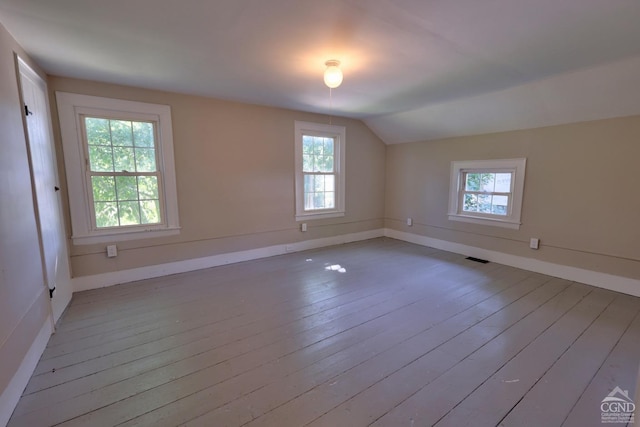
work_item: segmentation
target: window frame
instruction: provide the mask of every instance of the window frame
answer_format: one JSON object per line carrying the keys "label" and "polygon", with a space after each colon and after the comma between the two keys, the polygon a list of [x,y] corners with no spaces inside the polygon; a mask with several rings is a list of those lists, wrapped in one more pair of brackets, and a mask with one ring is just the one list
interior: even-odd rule
{"label": "window frame", "polygon": [[[295,215],[296,221],[304,221],[314,219],[341,217],[345,215],[345,176],[346,130],[344,126],[331,125],[309,122],[299,121],[295,121]],[[331,209],[325,209],[305,210],[304,205],[304,184],[303,157],[303,136],[311,136],[334,138],[334,157],[335,207]]]}
{"label": "window frame", "polygon": [[[517,158],[513,159],[480,160],[460,161],[452,161],[451,166],[448,219],[452,220],[515,229],[520,229],[526,164],[526,158]],[[465,179],[466,173],[512,173],[511,188],[507,215],[502,215],[477,212],[468,212],[463,210],[463,200],[465,192]],[[492,194],[495,192],[488,192],[484,194]]]}
{"label": "window frame", "polygon": [[[56,92],[69,197],[73,243],[78,245],[160,237],[178,234],[180,230],[173,148],[173,135],[170,106],[62,92]],[[105,228],[97,228],[94,209],[92,205],[93,195],[90,179],[88,145],[84,131],[85,127],[84,120],[86,116],[122,120],[153,122],[156,141],[156,154],[158,174],[158,194],[160,201],[161,222],[156,224],[129,225]]]}

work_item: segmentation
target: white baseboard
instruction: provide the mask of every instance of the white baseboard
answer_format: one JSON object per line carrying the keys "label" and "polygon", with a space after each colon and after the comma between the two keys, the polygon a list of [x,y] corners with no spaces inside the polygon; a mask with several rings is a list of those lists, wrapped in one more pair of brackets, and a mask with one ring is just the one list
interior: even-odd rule
{"label": "white baseboard", "polygon": [[599,287],[640,297],[640,280],[593,271],[480,248],[386,228],[299,242],[260,248],[150,266],[95,275],[72,278],[73,292],[93,289],[141,280],[235,263],[356,241],[371,239],[384,236],[421,245],[483,259],[523,269]]}
{"label": "white baseboard", "polygon": [[343,235],[272,246],[193,259],[143,267],[95,275],[72,278],[72,287],[75,292],[99,288],[119,284],[191,271],[268,257],[323,247],[376,238],[384,236],[384,229],[377,229]]}
{"label": "white baseboard", "polygon": [[483,259],[502,264],[590,285],[635,296],[640,296],[640,280],[579,268],[528,258],[447,241],[386,228],[383,234],[388,237],[438,249]]}
{"label": "white baseboard", "polygon": [[52,328],[50,318],[46,317],[40,331],[28,351],[18,369],[5,389],[0,396],[0,427],[7,424],[21,396],[31,377],[52,333]]}

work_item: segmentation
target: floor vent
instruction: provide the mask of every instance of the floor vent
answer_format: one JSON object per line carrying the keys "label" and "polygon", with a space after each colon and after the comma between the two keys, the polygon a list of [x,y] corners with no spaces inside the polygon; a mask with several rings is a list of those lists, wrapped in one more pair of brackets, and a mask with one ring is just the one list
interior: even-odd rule
{"label": "floor vent", "polygon": [[489,263],[489,261],[487,260],[477,258],[473,257],[468,257],[465,259],[470,260],[476,262],[478,262],[484,264]]}

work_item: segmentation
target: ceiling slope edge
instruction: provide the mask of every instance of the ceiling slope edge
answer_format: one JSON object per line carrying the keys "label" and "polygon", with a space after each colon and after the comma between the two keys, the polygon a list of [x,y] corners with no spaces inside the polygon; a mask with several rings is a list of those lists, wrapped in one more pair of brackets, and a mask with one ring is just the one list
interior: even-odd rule
{"label": "ceiling slope edge", "polygon": [[386,144],[394,144],[437,140],[447,138],[535,128],[640,114],[640,55],[607,64],[553,76],[540,80],[502,90],[442,103],[428,105],[407,111],[362,120]]}

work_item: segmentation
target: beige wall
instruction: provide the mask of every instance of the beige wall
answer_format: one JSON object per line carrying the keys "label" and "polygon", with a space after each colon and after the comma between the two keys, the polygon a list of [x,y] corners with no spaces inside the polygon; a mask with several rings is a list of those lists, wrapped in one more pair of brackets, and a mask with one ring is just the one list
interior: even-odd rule
{"label": "beige wall", "polygon": [[[27,148],[22,118],[22,108],[19,98],[14,52],[19,54],[23,59],[29,60],[4,27],[0,26],[0,251],[0,390],[3,394],[3,403],[7,386],[44,323],[48,322],[49,308],[48,294],[45,290],[32,194]],[[0,425],[4,414],[0,414]]]}
{"label": "beige wall", "polygon": [[[346,179],[346,217],[336,219],[308,221],[309,232],[301,233],[294,217],[294,120],[328,123],[327,116],[191,96],[56,77],[49,77],[50,98],[55,105],[55,91],[61,91],[170,105],[172,114],[181,233],[176,236],[118,243],[119,254],[117,258],[106,258],[104,244],[71,246],[72,274],[76,277],[139,267],[279,244],[381,228],[384,214],[384,195],[385,145],[360,121],[334,117],[333,123],[347,127]],[[52,104],[54,129],[59,148],[60,140],[56,107]]]}
{"label": "beige wall", "polygon": [[[386,172],[386,226],[394,229],[473,246],[611,274],[640,279],[640,178],[640,117],[629,117],[518,131],[391,146],[387,147]],[[447,217],[448,197],[451,161],[508,158],[527,157],[527,164],[521,229],[515,230],[451,221]],[[528,248],[529,237],[541,238],[541,248],[537,252]],[[413,217],[415,226],[411,227],[405,225],[406,217]]]}

